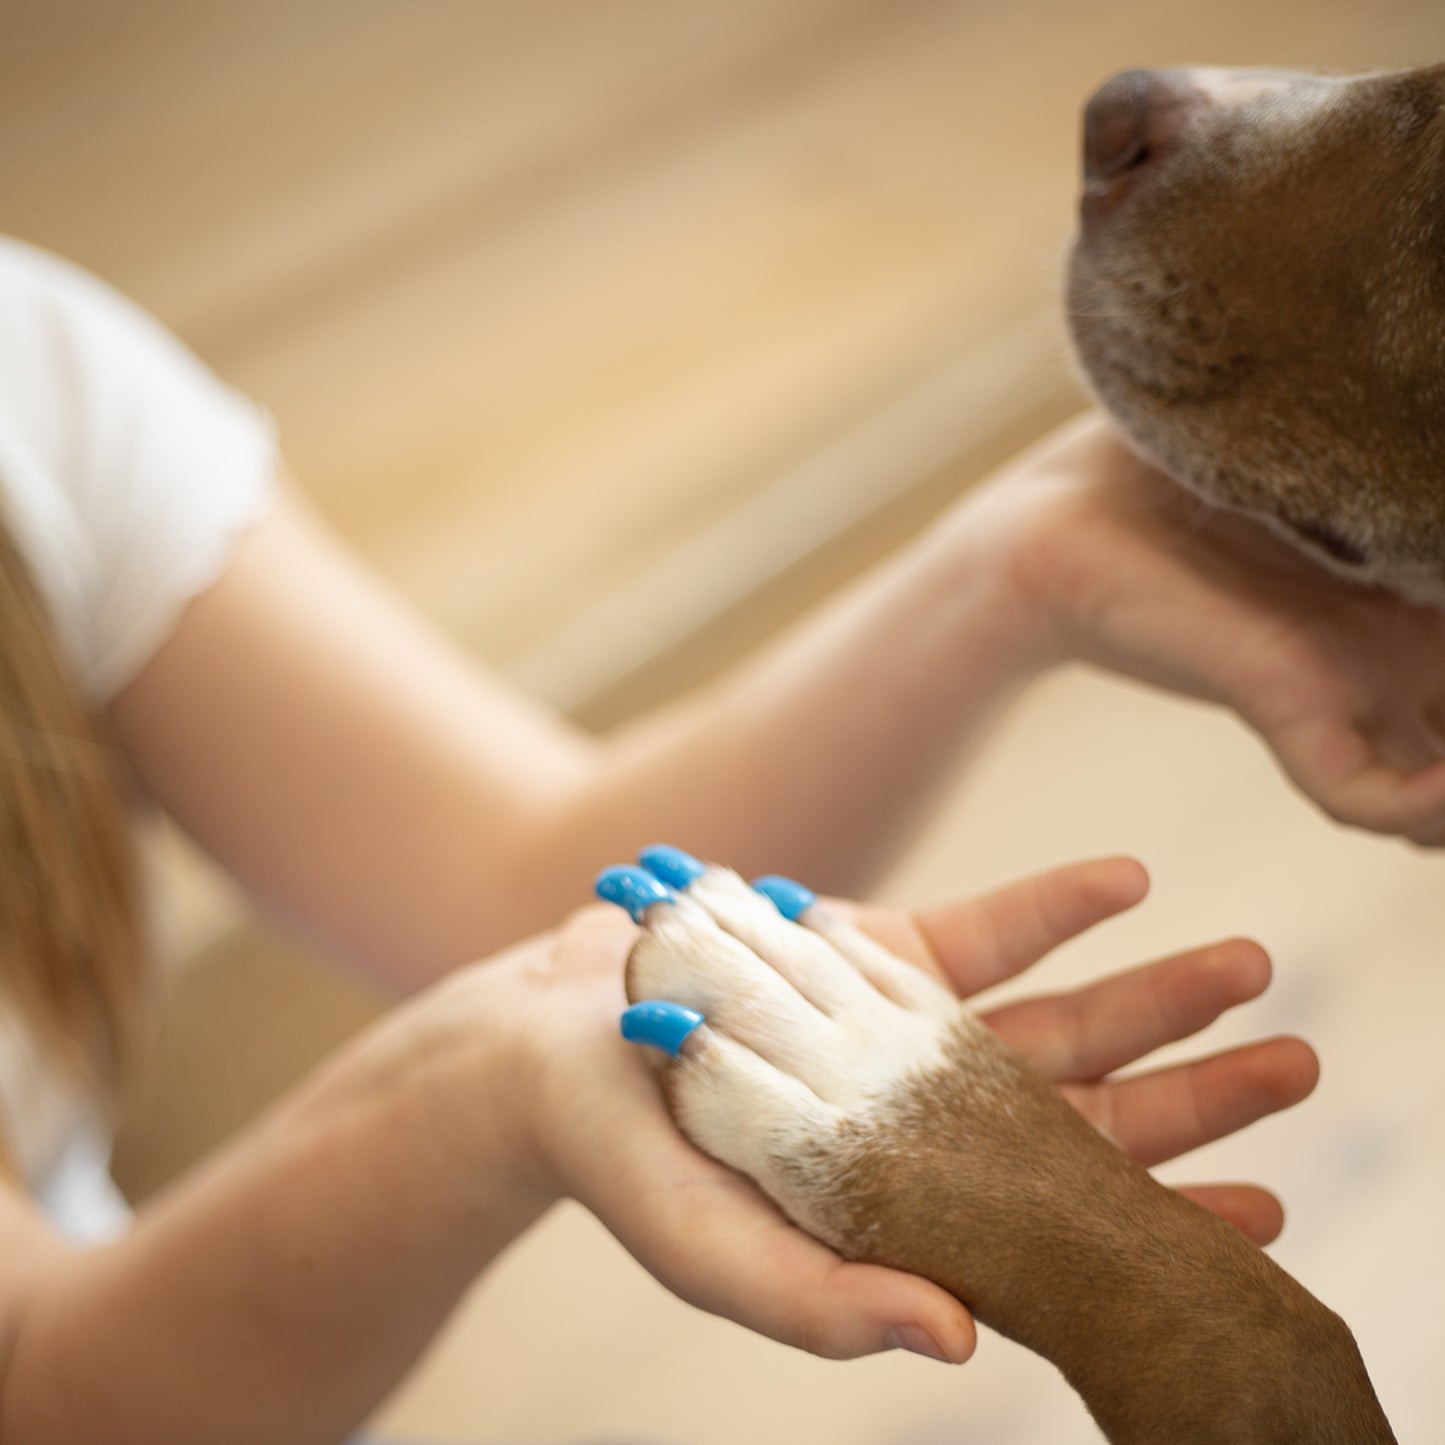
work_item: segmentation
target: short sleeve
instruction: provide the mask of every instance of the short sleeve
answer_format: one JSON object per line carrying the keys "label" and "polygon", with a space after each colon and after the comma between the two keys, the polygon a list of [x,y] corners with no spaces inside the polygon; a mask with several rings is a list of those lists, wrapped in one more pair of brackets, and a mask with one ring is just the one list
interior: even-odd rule
{"label": "short sleeve", "polygon": [[101,706],[130,681],[169,634],[186,602],[219,577],[240,535],[264,515],[273,498],[278,465],[274,428],[266,413],[224,385],[161,326],[97,279],[60,259],[13,240],[0,238],[0,508],[43,593],[62,651],[88,701]]}

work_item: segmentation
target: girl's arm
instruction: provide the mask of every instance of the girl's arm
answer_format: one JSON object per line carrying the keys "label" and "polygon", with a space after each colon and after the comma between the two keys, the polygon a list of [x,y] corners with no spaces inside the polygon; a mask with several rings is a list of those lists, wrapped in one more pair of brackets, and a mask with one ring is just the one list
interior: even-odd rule
{"label": "girl's arm", "polygon": [[662,836],[749,870],[787,869],[844,892],[877,876],[952,762],[1034,660],[984,547],[978,565],[961,570],[953,556],[923,547],[877,572],[754,662],[701,693],[602,740],[592,739],[509,689],[449,645],[346,555],[292,496],[240,544],[224,576],[189,606],[176,630],[111,709],[116,729],[147,790],[264,903],[395,987],[412,987],[552,920],[583,898],[598,867]]}
{"label": "girl's arm", "polygon": [[[623,965],[637,932],[619,910],[594,908],[482,965],[465,968],[399,1007],[194,1175],[144,1209],[130,1234],[99,1250],[62,1245],[18,1195],[0,1184],[0,1440],[20,1444],[334,1445],[354,1430],[406,1371],[477,1272],[559,1195],[578,1197],[671,1289],[697,1305],[819,1355],[856,1356],[926,1337],[953,1361],[971,1352],[974,1329],[965,1308],[934,1285],[888,1269],[848,1263],[788,1223],[745,1179],[693,1150],[671,1124],[653,1065],[619,1035]],[[1314,1084],[1313,1056],[1301,1044],[1279,1039],[1141,1076],[1094,1077],[1192,1033],[1264,987],[1269,967],[1256,948],[1235,943],[1191,951],[1093,987],[1014,1005],[994,1017],[999,1031],[1056,1077],[1071,1079],[1079,1109],[1108,1124],[1126,1150],[1153,1161],[1187,1151],[1301,1099]],[[1144,883],[1137,864],[1108,860],[1047,874],[982,899],[908,915],[872,910],[864,924],[903,955],[929,959],[962,994],[1016,975],[1059,942],[1139,901]],[[1279,1206],[1263,1191],[1238,1185],[1198,1196],[1262,1242],[1279,1232]]]}
{"label": "girl's arm", "polygon": [[1445,714],[1445,616],[1340,582],[1253,526],[1205,512],[1141,464],[1095,420],[1063,432],[967,498],[918,541],[801,622],[770,648],[697,694],[597,741],[519,696],[458,653],[348,558],[293,498],[241,544],[224,577],[189,607],[175,632],[112,707],[116,727],[146,786],[173,815],[264,901],[396,987],[411,987],[551,920],[576,902],[599,865],[664,836],[747,871],[789,871],[836,892],[857,892],[875,879],[1000,708],[1025,679],[1059,660],[1085,658],[1178,691],[1227,702],[1259,730],[1300,786],[1345,821],[1429,839],[1445,827],[1445,777],[1434,719]]}
{"label": "girl's arm", "polygon": [[455,1022],[423,998],[349,1050],[290,1101],[145,1210],[132,1231],[112,1245],[79,1251],[62,1244],[18,1194],[0,1187],[0,1439],[28,1445],[99,1441],[122,1445],[184,1440],[191,1445],[318,1445],[347,1437],[412,1363],[476,1272],[549,1202],[521,1185],[514,1121],[503,1109],[513,1049],[491,1018],[454,1009]]}
{"label": "girl's arm", "polygon": [[[892,1348],[891,1330],[905,1326],[945,1341],[961,1360],[973,1346],[968,1311],[931,1283],[887,1269],[851,1266],[783,1220],[766,1200],[680,1139],[667,1115],[653,1065],[619,1035],[624,963],[637,931],[617,909],[595,907],[499,956],[460,970],[392,1011],[269,1114],[141,1212],[133,1229],[112,1245],[78,1250],[63,1243],[19,1192],[0,1180],[0,1440],[17,1445],[157,1445],[333,1445],[351,1435],[410,1368],[464,1291],[500,1250],[564,1193],[598,1194],[588,1201],[658,1275],[696,1303],[805,1349],[852,1356]],[[712,1215],[699,1237],[700,1198]]]}

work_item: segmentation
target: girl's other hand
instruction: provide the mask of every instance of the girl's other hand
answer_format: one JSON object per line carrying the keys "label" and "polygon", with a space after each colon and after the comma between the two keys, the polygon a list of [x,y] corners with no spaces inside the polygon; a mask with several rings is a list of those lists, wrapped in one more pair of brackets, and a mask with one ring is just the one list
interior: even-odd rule
{"label": "girl's other hand", "polygon": [[[678,1132],[664,1106],[656,1056],[622,1041],[617,1021],[626,1004],[622,972],[637,930],[618,910],[590,908],[572,917],[548,950],[524,956],[520,1024],[534,1189],[576,1197],[597,1215],[646,1268],[680,1297],[768,1336],[828,1357],[857,1356],[906,1344],[957,1362],[968,1358],[975,1341],[973,1320],[954,1298],[915,1276],[848,1262],[791,1224],[747,1179],[696,1151]],[[1258,995],[1268,983],[1269,963],[1255,944],[1235,942],[1191,951],[1074,991],[1016,1003],[984,1016],[989,1025],[1043,1068],[1078,1108],[1147,1165],[1175,1156],[1303,1099],[1316,1082],[1315,1056],[1298,1040],[1272,1040],[1121,1082],[1110,1075],[1167,1042],[1190,1036],[1229,1008]],[[1140,901],[1148,885],[1140,865],[1118,858],[1056,870],[981,899],[914,912],[857,908],[857,922],[899,955],[938,974],[963,998],[1019,974],[1061,943]],[[1282,1215],[1274,1196],[1253,1186],[1227,1185],[1187,1191],[1263,1244],[1279,1232]]]}
{"label": "girl's other hand", "polygon": [[1032,643],[1043,662],[1080,658],[1179,693],[1227,704],[1259,733],[1295,784],[1341,822],[1434,844],[1445,841],[1445,614],[1334,574],[1252,518],[1214,508],[1190,495],[1132,453],[1103,418],[1089,415],[1063,428],[966,501],[943,525],[962,543],[975,532],[980,546],[1007,552],[1016,606],[1033,620]]}

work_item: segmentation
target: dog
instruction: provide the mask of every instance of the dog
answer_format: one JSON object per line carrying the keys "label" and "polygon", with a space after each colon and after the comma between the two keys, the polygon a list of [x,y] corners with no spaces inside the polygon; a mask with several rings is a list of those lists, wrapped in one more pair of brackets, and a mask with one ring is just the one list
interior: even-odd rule
{"label": "dog", "polygon": [[[1347,1326],[1229,1225],[1156,1181],[1078,1114],[1045,1078],[933,981],[825,910],[789,922],[732,873],[709,867],[675,904],[650,907],[626,974],[630,1000],[671,999],[705,1016],[666,1073],[667,1098],[679,1126],[701,1149],[751,1177],[795,1222],[849,1258],[912,1271],[948,1288],[983,1321],[1055,1362],[1115,1445],[1380,1444],[1394,1439]],[[1085,109],[1082,217],[1069,262],[1068,302],[1076,349],[1090,386],[1148,460],[1211,503],[1252,514],[1336,571],[1430,604],[1445,598],[1445,154],[1445,66],[1343,80],[1259,71],[1128,71],[1102,86]]]}
{"label": "dog", "polygon": [[631,1002],[667,1000],[703,1015],[664,1075],[668,1104],[681,1130],[702,1150],[750,1177],[799,1225],[847,1258],[911,1271],[950,1290],[981,1320],[1057,1364],[1115,1445],[1378,1445],[1395,1440],[1345,1324],[1230,1225],[1158,1182],[1076,1112],[1039,1071],[973,1016],[945,988],[822,907],[808,907],[795,923],[728,870],[709,866],[672,901],[648,906],[625,976]]}
{"label": "dog", "polygon": [[1445,64],[1336,79],[1268,71],[1132,70],[1111,79],[1089,100],[1084,121],[1084,187],[1079,228],[1069,261],[1068,301],[1075,347],[1089,385],[1145,457],[1210,502],[1255,515],[1337,571],[1426,603],[1445,603],[1445,206]]}

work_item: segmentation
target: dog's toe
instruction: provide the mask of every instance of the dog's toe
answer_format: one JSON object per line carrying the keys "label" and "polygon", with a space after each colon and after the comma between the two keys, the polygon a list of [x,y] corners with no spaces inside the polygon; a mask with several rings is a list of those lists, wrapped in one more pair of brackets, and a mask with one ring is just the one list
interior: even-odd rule
{"label": "dog's toe", "polygon": [[864,1109],[912,1074],[938,1066],[959,1005],[940,986],[845,923],[819,917],[819,926],[831,930],[836,937],[787,921],[769,901],[726,870],[711,868],[689,880],[674,902],[650,908],[628,967],[627,987],[630,1000],[663,999],[690,1007],[705,1016],[712,1035],[730,1041],[807,1088],[815,1097],[844,1109]]}
{"label": "dog's toe", "polygon": [[794,1160],[836,1131],[842,1114],[798,1078],[772,1066],[750,1048],[706,1024],[690,1035],[675,1066],[668,1073],[669,1104],[681,1128],[703,1151],[750,1176],[776,1197],[780,1188],[780,1167],[785,1161]]}
{"label": "dog's toe", "polygon": [[733,871],[712,866],[688,889],[688,898],[707,912],[720,929],[742,942],[820,1011],[832,1018],[844,1017],[877,1003],[870,985],[825,940],[785,919],[771,901],[752,889]]}
{"label": "dog's toe", "polygon": [[822,907],[810,910],[806,926],[840,954],[879,993],[904,1008],[952,1021],[960,1008],[959,999],[939,982],[921,969],[894,954],[847,919]]}
{"label": "dog's toe", "polygon": [[653,910],[628,962],[626,985],[630,1000],[665,999],[693,1009],[705,1016],[712,1034],[729,1038],[775,1068],[817,1090],[823,1084],[839,1031],[832,1021],[742,941],[718,927],[706,911],[684,897],[677,905]]}

